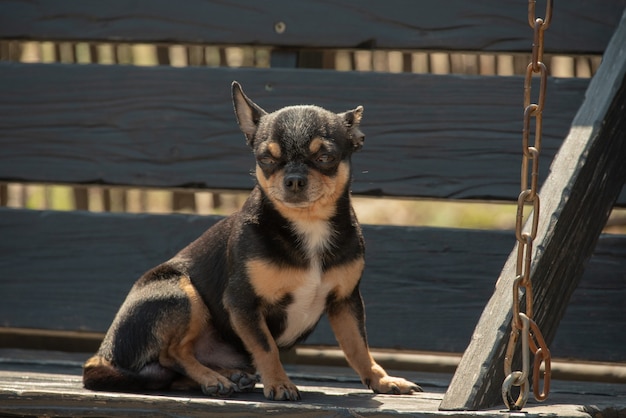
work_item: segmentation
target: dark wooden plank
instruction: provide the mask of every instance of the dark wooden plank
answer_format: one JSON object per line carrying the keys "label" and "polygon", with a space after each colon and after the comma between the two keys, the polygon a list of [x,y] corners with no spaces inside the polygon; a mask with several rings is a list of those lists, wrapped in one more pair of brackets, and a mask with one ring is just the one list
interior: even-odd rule
{"label": "dark wooden plank", "polygon": [[[453,198],[516,199],[518,194],[523,80],[518,77],[478,77],[367,73],[344,73],[309,70],[266,70],[43,65],[0,64],[0,179],[79,183],[127,184],[137,186],[193,186],[218,189],[250,189],[253,183],[248,173],[255,163],[235,122],[230,96],[230,84],[234,78],[241,81],[250,97],[269,111],[291,104],[314,103],[336,111],[344,111],[362,103],[366,108],[362,127],[367,136],[364,150],[354,156],[354,193],[365,194]],[[551,159],[566,135],[589,80],[576,79],[551,79],[548,88],[541,171],[542,179],[547,175]]]}
{"label": "dark wooden plank", "polygon": [[[533,253],[533,266],[531,270],[534,298],[534,317],[548,344],[553,340],[562,317],[582,275],[586,260],[591,256],[596,242],[626,178],[626,119],[623,114],[626,100],[626,12],[621,22],[608,47],[602,64],[591,82],[584,101],[573,122],[573,128],[552,164],[552,171],[541,190],[541,216]],[[503,269],[494,293],[483,313],[441,406],[445,410],[475,410],[502,403],[500,384],[504,380],[503,363],[511,326],[511,302],[517,252],[514,247]]]}
{"label": "dark wooden plank", "polygon": [[[0,37],[9,38],[79,40],[106,40],[136,42],[172,42],[234,44],[259,44],[289,46],[365,48],[440,49],[499,51],[528,51],[527,2],[515,0],[485,0],[478,2],[451,0],[444,2],[394,0],[383,2],[367,0],[357,2],[320,0],[303,2],[284,0],[264,1],[262,5],[252,6],[244,0],[226,2],[193,0],[180,7],[164,0],[145,0],[129,3],[123,0],[74,2],[70,0],[15,0],[0,2]],[[625,0],[605,0],[601,2],[571,0],[557,6],[546,49],[550,51],[573,53],[602,53],[626,4]],[[284,30],[275,30],[278,22],[284,23]],[[540,1],[537,14],[542,15],[542,5]]]}
{"label": "dark wooden plank", "polygon": [[[601,236],[593,255],[576,289],[573,293],[567,306],[562,320],[557,329],[548,330],[551,334],[556,333],[553,342],[550,346],[551,351],[560,358],[577,358],[577,353],[584,352],[591,345],[598,357],[611,361],[624,361],[626,356],[622,354],[624,350],[612,344],[610,340],[622,338],[617,335],[626,331],[626,262],[626,240],[619,236]],[[598,310],[589,307],[603,305],[606,307]],[[602,333],[611,339],[607,341],[598,335]]]}
{"label": "dark wooden plank", "polygon": [[[104,332],[132,284],[145,270],[169,258],[218,218],[180,215],[148,215],[46,212],[0,209],[0,316],[3,326]],[[367,265],[362,285],[368,316],[369,341],[373,347],[455,352],[462,352],[470,338],[473,327],[494,286],[494,280],[514,239],[512,232],[459,230],[423,228],[364,226],[367,245]],[[626,308],[622,302],[626,297],[626,237],[609,237],[602,240],[560,329],[554,350],[556,356],[600,360],[625,361],[626,355],[619,347],[626,345]],[[324,319],[308,344],[336,345],[327,323]],[[600,304],[602,289],[611,289],[611,294]],[[606,321],[611,326],[598,326]]]}

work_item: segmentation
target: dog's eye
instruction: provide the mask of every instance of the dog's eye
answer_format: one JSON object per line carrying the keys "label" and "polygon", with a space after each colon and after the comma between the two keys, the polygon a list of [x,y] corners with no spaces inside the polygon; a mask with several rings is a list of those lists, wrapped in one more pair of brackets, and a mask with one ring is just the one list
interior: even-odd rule
{"label": "dog's eye", "polygon": [[269,157],[263,157],[259,159],[259,161],[262,165],[266,165],[267,166],[275,164],[276,162],[273,158]]}
{"label": "dog's eye", "polygon": [[325,164],[332,163],[335,159],[335,157],[329,154],[322,154],[318,156],[317,157],[316,161],[321,164]]}

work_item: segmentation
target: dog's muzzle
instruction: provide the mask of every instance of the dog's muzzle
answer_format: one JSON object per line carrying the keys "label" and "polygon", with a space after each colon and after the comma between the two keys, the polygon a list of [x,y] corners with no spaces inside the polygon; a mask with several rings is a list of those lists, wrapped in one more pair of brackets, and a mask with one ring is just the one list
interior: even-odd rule
{"label": "dog's muzzle", "polygon": [[308,184],[308,179],[306,175],[300,174],[289,174],[284,176],[283,183],[284,187],[287,192],[293,194],[297,194],[305,190]]}
{"label": "dog's muzzle", "polygon": [[307,204],[309,199],[308,192],[309,187],[308,170],[303,164],[296,164],[286,167],[283,179],[283,185],[284,200],[286,203],[293,204],[298,206]]}

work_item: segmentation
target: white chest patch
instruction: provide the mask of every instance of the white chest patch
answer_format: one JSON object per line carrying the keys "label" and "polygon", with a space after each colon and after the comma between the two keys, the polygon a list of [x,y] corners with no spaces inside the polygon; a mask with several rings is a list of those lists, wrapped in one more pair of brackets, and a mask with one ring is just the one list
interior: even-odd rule
{"label": "white chest patch", "polygon": [[291,344],[297,340],[303,333],[315,325],[324,311],[327,296],[330,290],[330,285],[325,285],[322,281],[322,272],[319,263],[315,263],[308,272],[303,284],[292,293],[293,301],[287,308],[286,313],[286,327],[284,331],[276,341],[279,346],[286,346]]}
{"label": "white chest patch", "polygon": [[276,341],[279,346],[286,346],[292,344],[306,331],[315,325],[324,311],[327,296],[331,289],[331,285],[323,282],[321,260],[322,251],[331,246],[331,230],[326,222],[304,222],[294,224],[294,229],[301,239],[300,243],[307,254],[310,261],[310,267],[301,279],[302,283],[292,294],[293,300],[286,310],[286,326],[284,331]]}
{"label": "white chest patch", "polygon": [[300,244],[307,254],[310,260],[314,261],[318,259],[324,250],[332,246],[332,235],[330,227],[326,221],[302,221],[293,223],[293,231],[299,236]]}

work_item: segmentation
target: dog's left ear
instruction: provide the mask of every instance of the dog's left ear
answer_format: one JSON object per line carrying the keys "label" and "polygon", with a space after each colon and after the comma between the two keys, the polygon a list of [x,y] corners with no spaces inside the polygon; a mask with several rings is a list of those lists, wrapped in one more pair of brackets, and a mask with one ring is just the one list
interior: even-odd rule
{"label": "dog's left ear", "polygon": [[364,109],[363,106],[359,106],[353,110],[348,111],[340,114],[344,121],[344,123],[348,130],[353,147],[353,151],[359,151],[362,147],[364,142],[365,136],[360,130],[359,127],[362,117]]}
{"label": "dog's left ear", "polygon": [[254,137],[258,127],[258,124],[262,116],[268,114],[264,110],[245,95],[241,86],[237,81],[233,81],[232,86],[232,96],[236,118],[239,125],[247,140],[248,146],[253,146]]}

